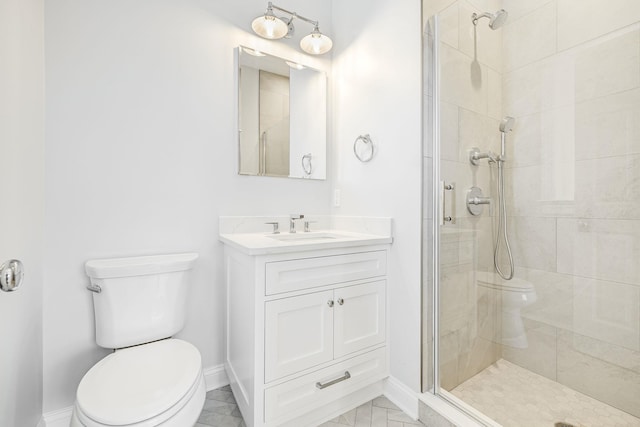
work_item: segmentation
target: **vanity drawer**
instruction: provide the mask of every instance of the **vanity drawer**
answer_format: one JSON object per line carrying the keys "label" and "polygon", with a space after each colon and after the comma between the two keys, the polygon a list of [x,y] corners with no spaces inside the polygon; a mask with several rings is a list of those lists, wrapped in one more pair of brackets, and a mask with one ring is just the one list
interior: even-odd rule
{"label": "vanity drawer", "polygon": [[[281,384],[265,390],[265,405],[264,410],[265,422],[278,421],[276,424],[289,420],[318,408],[387,376],[386,348],[384,347]],[[327,385],[331,382],[345,377],[345,372],[349,372],[349,378]],[[317,383],[328,386],[324,388],[318,388]]]}
{"label": "vanity drawer", "polygon": [[317,287],[355,280],[371,278],[386,275],[386,251],[372,251],[351,254],[301,259],[266,263],[266,284],[265,291],[267,295]]}

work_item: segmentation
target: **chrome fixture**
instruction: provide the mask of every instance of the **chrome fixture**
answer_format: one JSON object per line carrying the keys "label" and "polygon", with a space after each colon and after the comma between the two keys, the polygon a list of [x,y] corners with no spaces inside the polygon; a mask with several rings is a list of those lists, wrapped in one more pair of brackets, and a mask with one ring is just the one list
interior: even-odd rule
{"label": "chrome fixture", "polygon": [[[501,154],[497,155],[491,152],[481,152],[476,146],[470,150],[469,159],[472,164],[477,166],[479,160],[487,158],[490,164],[496,163],[498,168],[498,226],[494,251],[494,265],[496,270],[501,277],[506,280],[512,280],[514,273],[514,265],[513,258],[507,233],[507,220],[505,196],[504,185],[504,162],[506,162],[506,133],[512,131],[515,123],[515,118],[508,116],[504,117],[499,126],[501,134]],[[505,274],[500,267],[498,261],[501,247],[503,242],[508,255],[510,267],[509,274]],[[470,212],[469,201],[467,199],[467,205]]]}
{"label": "chrome fixture", "polygon": [[96,284],[92,283],[91,283],[85,287],[92,292],[97,293],[101,293],[102,290],[100,286]]}
{"label": "chrome fixture", "polygon": [[[439,220],[439,224],[443,225],[447,222],[452,224],[456,224],[455,207],[455,189],[456,187],[455,182],[448,184],[441,180],[440,185],[440,195],[439,193],[440,202],[439,206],[442,206],[441,216]],[[451,215],[447,215],[446,206],[446,191],[451,191],[453,195],[451,198]]]}
{"label": "chrome fixture", "polygon": [[278,234],[280,233],[279,228],[279,223],[276,221],[272,222],[265,222],[265,224],[270,225],[272,225],[273,229],[272,230],[272,234]]}
{"label": "chrome fixture", "polygon": [[508,13],[503,9],[501,9],[495,13],[485,12],[479,15],[476,13],[472,13],[472,21],[474,26],[478,25],[477,22],[480,18],[489,18],[489,26],[492,30],[496,30],[502,26],[503,26],[507,19]]}
{"label": "chrome fixture", "polygon": [[310,224],[318,222],[316,221],[310,221],[306,220],[308,221],[304,221],[304,232],[311,232],[310,225]]}
{"label": "chrome fixture", "polygon": [[[498,206],[499,210],[498,215],[498,231],[494,251],[494,265],[499,275],[506,280],[511,280],[514,275],[514,263],[507,232],[507,220],[505,196],[504,183],[504,163],[506,160],[506,133],[512,131],[516,120],[513,117],[507,116],[501,121],[499,128],[501,135],[501,153],[498,159]],[[501,241],[503,242],[508,255],[510,267],[509,274],[506,274],[500,269],[498,260],[501,246]]]}
{"label": "chrome fixture", "polygon": [[[266,39],[275,40],[283,38],[290,38],[295,32],[295,28],[293,24],[294,19],[299,19],[313,25],[313,31],[309,34],[301,39],[300,44],[301,49],[307,53],[315,55],[324,54],[331,50],[333,44],[331,39],[320,32],[318,22],[292,12],[275,5],[269,1],[265,14],[254,19],[251,26],[254,32],[258,35]],[[274,9],[290,16],[288,17],[277,17],[274,13]]]}
{"label": "chrome fixture", "polygon": [[0,265],[0,290],[7,292],[11,292],[16,290],[22,285],[24,274],[24,270],[22,262],[16,259],[12,259]]}
{"label": "chrome fixture", "polygon": [[494,163],[498,161],[498,156],[494,153],[490,151],[486,152],[481,152],[478,147],[472,147],[469,153],[469,159],[472,164],[476,166],[479,165],[479,160],[488,159],[490,163]]}
{"label": "chrome fixture", "polygon": [[305,215],[301,214],[291,214],[290,217],[290,227],[289,232],[292,233],[296,233],[296,225],[295,221],[299,219],[303,219]]}
{"label": "chrome fixture", "polygon": [[353,148],[354,154],[358,160],[364,163],[368,162],[372,159],[375,152],[375,148],[372,140],[369,134],[365,134],[357,137],[354,142]]}
{"label": "chrome fixture", "polygon": [[501,121],[500,126],[500,132],[509,132],[513,130],[513,127],[515,123],[515,119],[513,117],[507,116]]}
{"label": "chrome fixture", "polygon": [[475,216],[482,215],[484,207],[483,205],[491,203],[491,198],[484,196],[480,188],[475,186],[470,188],[467,194],[467,198],[466,202],[468,211]]}
{"label": "chrome fixture", "polygon": [[302,168],[304,173],[307,177],[311,175],[313,170],[312,160],[312,156],[313,157],[311,153],[308,153],[302,156],[302,158],[301,165],[302,163]]}
{"label": "chrome fixture", "polygon": [[316,382],[316,388],[321,389],[328,387],[341,382],[347,380],[352,377],[351,376],[349,372],[350,371],[345,371],[345,372],[344,376],[338,378],[330,381],[324,384],[320,382]]}

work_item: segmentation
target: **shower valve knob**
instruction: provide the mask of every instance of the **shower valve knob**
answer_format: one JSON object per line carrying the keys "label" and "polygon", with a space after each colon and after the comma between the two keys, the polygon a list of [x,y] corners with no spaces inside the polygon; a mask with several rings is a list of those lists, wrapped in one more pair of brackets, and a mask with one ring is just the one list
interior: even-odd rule
{"label": "shower valve knob", "polygon": [[467,194],[467,201],[466,201],[468,212],[475,216],[481,215],[483,212],[483,205],[491,203],[491,198],[483,196],[482,190],[478,187],[471,187]]}

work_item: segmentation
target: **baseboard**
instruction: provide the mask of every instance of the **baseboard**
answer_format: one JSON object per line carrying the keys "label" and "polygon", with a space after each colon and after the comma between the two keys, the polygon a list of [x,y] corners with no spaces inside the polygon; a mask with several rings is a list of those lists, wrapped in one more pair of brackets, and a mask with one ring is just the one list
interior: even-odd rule
{"label": "baseboard", "polygon": [[[37,427],[69,427],[73,410],[73,406],[44,413]],[[203,369],[203,373],[205,380],[207,391],[213,390],[229,384],[229,380],[224,369],[224,364]]]}
{"label": "baseboard", "polygon": [[73,406],[65,408],[44,413],[39,423],[38,422],[38,427],[69,427],[71,420],[73,410]]}
{"label": "baseboard", "polygon": [[418,393],[415,392],[394,377],[391,376],[386,379],[384,386],[384,395],[404,412],[416,421],[419,416],[419,402]]}
{"label": "baseboard", "polygon": [[225,386],[229,384],[229,379],[226,373],[224,368],[224,364],[210,367],[203,370],[206,386],[206,390],[209,391]]}

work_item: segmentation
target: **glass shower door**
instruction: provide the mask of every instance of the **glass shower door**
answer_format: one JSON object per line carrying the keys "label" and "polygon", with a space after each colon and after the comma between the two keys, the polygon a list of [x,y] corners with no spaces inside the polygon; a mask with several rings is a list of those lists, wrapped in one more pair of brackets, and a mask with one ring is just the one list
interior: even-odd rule
{"label": "glass shower door", "polygon": [[[630,0],[580,2],[571,0],[527,1],[460,1],[424,2],[425,120],[424,290],[423,391],[431,391],[462,407],[470,407],[505,425],[537,426],[558,423],[593,426],[614,425],[640,426],[640,263],[636,262],[640,253],[640,126],[640,3]],[[508,235],[513,255],[513,277],[507,248],[502,236]],[[500,174],[505,189],[500,197]],[[499,215],[503,202],[506,214]]]}

